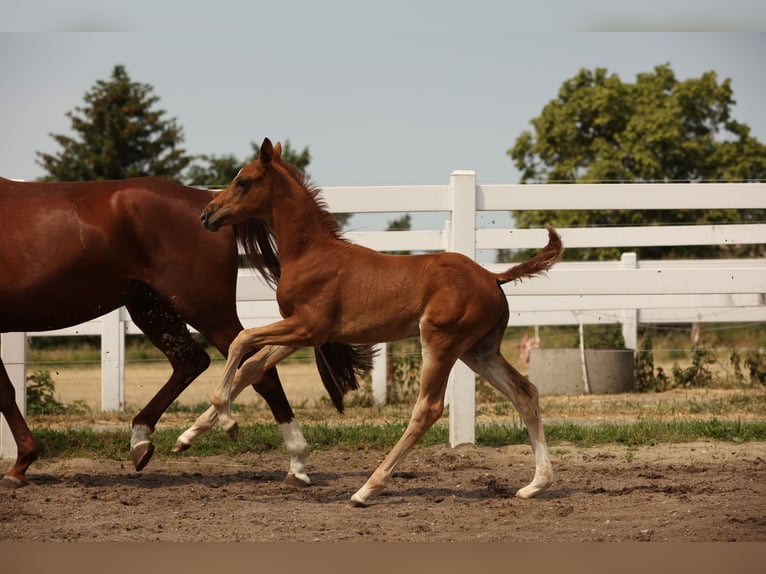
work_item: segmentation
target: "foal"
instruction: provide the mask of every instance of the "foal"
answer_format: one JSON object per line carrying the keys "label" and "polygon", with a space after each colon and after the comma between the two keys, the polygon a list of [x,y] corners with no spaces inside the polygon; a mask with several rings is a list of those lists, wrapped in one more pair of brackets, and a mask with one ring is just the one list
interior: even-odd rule
{"label": "foal", "polygon": [[264,140],[259,159],[244,167],[229,186],[207,205],[202,215],[203,225],[212,232],[254,216],[263,219],[272,230],[282,268],[276,297],[284,319],[267,326],[242,330],[231,345],[223,377],[211,400],[225,429],[234,437],[238,429],[229,409],[240,378],[234,379],[243,358],[256,348],[275,345],[285,348],[278,353],[264,349],[248,360],[244,368],[267,369],[299,347],[318,346],[326,342],[361,343],[368,344],[420,335],[423,359],[419,393],[408,428],[380,466],[351,498],[352,505],[364,506],[385,487],[398,464],[442,414],[448,375],[458,358],[511,399],[528,429],[537,467],[532,482],[515,493],[522,498],[532,497],[552,485],[553,475],[540,414],[537,389],[502,357],[499,350],[509,316],[507,299],[499,285],[539,274],[551,268],[564,250],[558,233],[548,227],[549,243],[538,255],[501,273],[492,273],[461,254],[387,255],[342,240],[338,225],[296,168],[281,160],[281,145]]}

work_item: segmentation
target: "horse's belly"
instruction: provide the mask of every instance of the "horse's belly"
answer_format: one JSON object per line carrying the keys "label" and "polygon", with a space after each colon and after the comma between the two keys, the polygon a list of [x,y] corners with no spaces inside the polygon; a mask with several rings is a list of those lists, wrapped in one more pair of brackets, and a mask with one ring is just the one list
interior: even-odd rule
{"label": "horse's belly", "polygon": [[124,304],[127,296],[120,288],[114,289],[90,288],[86,285],[68,286],[64,284],[46,289],[17,289],[0,286],[0,332],[40,331],[57,329],[72,326],[98,317]]}

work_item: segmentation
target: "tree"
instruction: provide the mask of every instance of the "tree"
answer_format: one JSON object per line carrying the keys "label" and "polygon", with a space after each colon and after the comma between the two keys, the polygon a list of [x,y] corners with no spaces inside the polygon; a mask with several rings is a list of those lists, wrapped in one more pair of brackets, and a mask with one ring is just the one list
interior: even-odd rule
{"label": "tree", "polygon": [[[539,116],[531,120],[534,132],[523,132],[508,153],[522,173],[521,182],[655,182],[752,181],[766,179],[766,146],[750,135],[750,127],[733,119],[731,112],[735,102],[730,80],[719,83],[715,72],[707,72],[697,79],[677,80],[670,65],[656,66],[653,73],[638,73],[635,84],[625,83],[605,69],[583,70],[562,85],[556,99],[550,101]],[[540,226],[547,222],[561,226],[642,225],[653,223],[734,223],[764,216],[763,210],[664,211],[600,211],[514,212],[513,216],[520,227]],[[642,258],[708,256],[722,255],[721,248],[712,247],[642,248],[637,250]],[[619,249],[568,250],[569,259],[612,259],[618,257]],[[741,249],[734,254],[741,255],[748,249],[763,249],[755,246]]]}
{"label": "tree", "polygon": [[183,134],[175,119],[165,119],[165,111],[154,107],[159,100],[151,86],[131,81],[124,67],[116,65],[109,81],[99,80],[84,97],[85,105],[67,113],[76,136],[72,137],[60,134],[50,134],[63,149],[55,155],[37,152],[38,162],[47,172],[46,180],[65,180],[69,181],[124,178],[151,175],[169,179],[178,178],[191,159],[180,146],[183,141]]}
{"label": "tree", "polygon": [[[411,216],[408,212],[399,217],[395,219],[388,222],[387,231],[409,231],[411,228]],[[392,254],[396,254],[401,255],[408,254],[411,252],[404,250],[406,251],[387,251],[386,253]]]}
{"label": "tree", "polygon": [[[256,142],[251,142],[251,155],[241,160],[232,154],[219,156],[203,154],[195,158],[196,163],[191,164],[184,177],[188,185],[214,187],[228,185],[244,165],[258,159],[260,147]],[[287,161],[297,166],[304,174],[311,160],[310,152],[307,146],[300,153],[293,149],[288,138],[284,143],[282,157]]]}
{"label": "tree", "polygon": [[[184,177],[184,181],[189,185],[204,187],[214,187],[225,186],[234,179],[241,168],[246,164],[259,158],[260,146],[254,142],[250,142],[251,152],[250,156],[240,160],[232,154],[219,156],[211,155],[200,155],[195,158],[196,163],[191,164]],[[300,169],[308,177],[307,168],[311,160],[309,148],[305,147],[299,152],[292,147],[290,140],[286,139],[283,145],[282,158]],[[352,215],[347,213],[336,213],[335,217],[342,229]]]}

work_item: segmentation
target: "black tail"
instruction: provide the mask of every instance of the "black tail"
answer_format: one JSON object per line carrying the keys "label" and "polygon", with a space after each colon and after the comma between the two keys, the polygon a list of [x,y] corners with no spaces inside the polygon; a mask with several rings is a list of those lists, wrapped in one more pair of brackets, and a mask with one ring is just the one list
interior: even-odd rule
{"label": "black tail", "polygon": [[317,367],[324,385],[327,390],[334,405],[340,413],[344,412],[343,397],[350,391],[355,390],[359,387],[357,377],[363,375],[372,369],[372,361],[376,353],[374,347],[367,345],[351,345],[339,343],[326,343],[320,347],[315,349]]}

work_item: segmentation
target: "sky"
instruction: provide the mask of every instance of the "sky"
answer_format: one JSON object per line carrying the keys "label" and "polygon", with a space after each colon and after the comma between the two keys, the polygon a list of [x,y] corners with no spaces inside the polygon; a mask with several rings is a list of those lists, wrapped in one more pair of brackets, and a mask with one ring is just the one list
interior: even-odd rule
{"label": "sky", "polygon": [[182,126],[187,153],[248,156],[251,142],[289,140],[296,149],[309,148],[312,159],[308,171],[318,186],[446,184],[453,170],[475,170],[479,183],[517,183],[520,176],[506,152],[566,81],[583,68],[605,67],[626,82],[667,62],[681,80],[715,70],[720,80],[731,78],[735,99],[734,118],[751,126],[753,136],[766,142],[766,33],[766,3],[761,0],[647,0],[631,3],[600,0],[577,2],[454,1],[438,0],[237,2],[232,0],[172,2],[140,0],[118,3],[92,0],[0,2],[0,177],[34,179],[43,175],[34,152],[60,152],[50,133],[71,134],[66,113],[75,109],[98,80],[108,80],[115,65],[124,65],[132,80],[151,85],[162,109]]}

